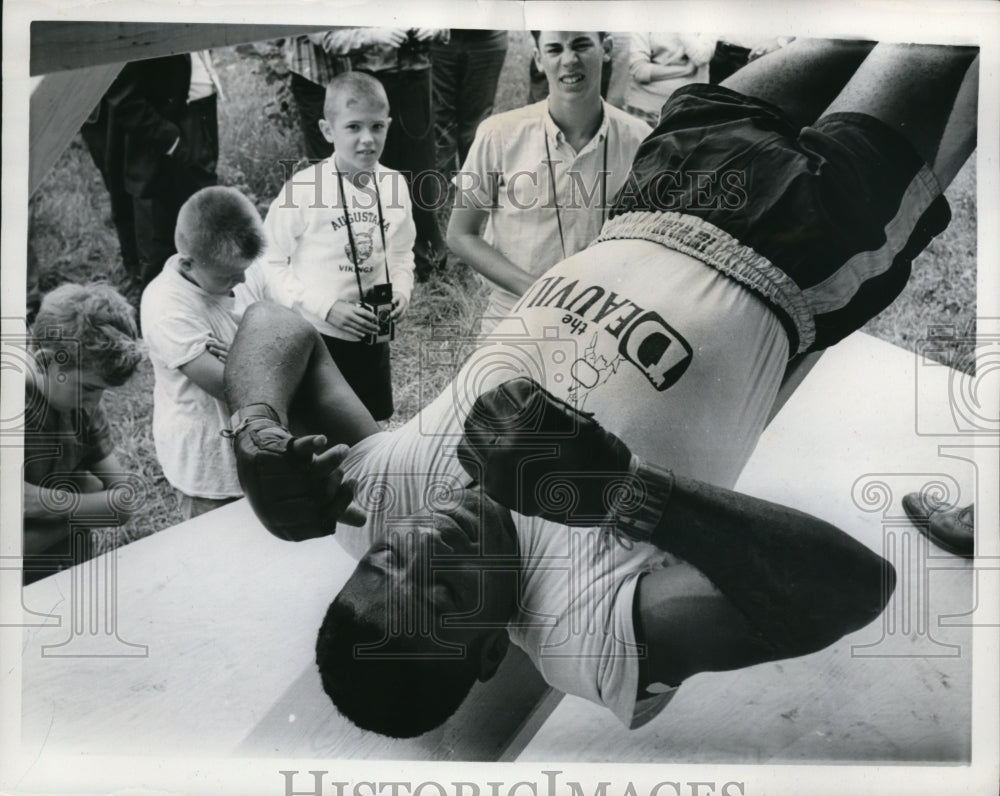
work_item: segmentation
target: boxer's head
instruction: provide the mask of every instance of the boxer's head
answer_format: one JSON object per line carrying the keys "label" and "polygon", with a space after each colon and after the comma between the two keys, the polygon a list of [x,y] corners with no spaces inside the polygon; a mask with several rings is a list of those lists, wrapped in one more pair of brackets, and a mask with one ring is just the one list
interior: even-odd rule
{"label": "boxer's head", "polygon": [[413,737],[440,725],[457,710],[475,681],[491,678],[509,646],[506,626],[516,607],[519,561],[515,531],[508,511],[476,491],[464,490],[454,508],[411,517],[389,528],[384,541],[372,545],[328,610],[317,640],[317,661],[326,692],[343,715],[362,728],[395,737]]}

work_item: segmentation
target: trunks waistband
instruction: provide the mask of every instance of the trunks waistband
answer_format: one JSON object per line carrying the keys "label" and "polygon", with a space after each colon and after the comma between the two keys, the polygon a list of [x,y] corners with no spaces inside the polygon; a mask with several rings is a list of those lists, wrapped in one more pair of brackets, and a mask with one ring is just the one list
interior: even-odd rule
{"label": "trunks waistband", "polygon": [[713,224],[697,217],[671,211],[632,211],[615,216],[606,222],[596,242],[617,239],[639,239],[655,242],[701,261],[755,292],[784,315],[782,319],[791,339],[789,348],[790,356],[808,349],[815,340],[816,331],[813,315],[801,290],[793,280],[769,260]]}

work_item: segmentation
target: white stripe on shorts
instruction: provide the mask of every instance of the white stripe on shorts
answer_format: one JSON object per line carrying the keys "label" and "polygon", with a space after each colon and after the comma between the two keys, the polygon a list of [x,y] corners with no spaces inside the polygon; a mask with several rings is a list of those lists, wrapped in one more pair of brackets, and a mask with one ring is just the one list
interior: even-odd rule
{"label": "white stripe on shorts", "polygon": [[879,249],[860,252],[849,259],[844,265],[822,282],[803,290],[806,299],[814,314],[818,315],[836,311],[848,305],[865,282],[888,271],[896,257],[906,244],[920,218],[941,192],[938,182],[926,164],[916,174],[904,193],[898,212],[885,227],[886,241]]}

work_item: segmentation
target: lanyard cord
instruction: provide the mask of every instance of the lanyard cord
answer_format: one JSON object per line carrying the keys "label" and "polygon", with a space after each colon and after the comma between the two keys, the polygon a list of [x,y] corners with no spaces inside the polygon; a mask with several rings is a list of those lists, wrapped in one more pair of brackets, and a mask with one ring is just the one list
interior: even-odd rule
{"label": "lanyard cord", "polygon": [[[546,130],[543,121],[543,133],[546,151],[546,161],[548,168],[552,190],[553,202],[555,208],[563,258],[567,258],[564,235],[554,169]],[[608,135],[605,133],[603,149],[603,164],[601,172],[601,225],[602,229],[606,220],[607,204],[607,168],[608,146]]]}
{"label": "lanyard cord", "polygon": [[[340,195],[344,208],[344,215],[352,256],[352,262],[359,292],[359,299],[364,301],[364,291],[358,267],[358,256],[349,214],[347,208],[347,201],[341,172],[336,170]],[[386,273],[386,283],[391,282],[388,265],[384,227],[383,211],[381,202],[379,184],[377,173],[373,173],[373,180],[375,188],[377,202],[379,227],[383,251],[383,256]]]}

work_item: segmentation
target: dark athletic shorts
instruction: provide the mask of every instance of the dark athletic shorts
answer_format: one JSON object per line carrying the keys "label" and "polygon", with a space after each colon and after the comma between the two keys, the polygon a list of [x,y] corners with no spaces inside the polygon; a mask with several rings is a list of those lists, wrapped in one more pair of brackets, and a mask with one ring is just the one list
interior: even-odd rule
{"label": "dark athletic shorts", "polygon": [[909,277],[912,260],[950,221],[950,211],[934,176],[902,135],[874,117],[853,113],[830,114],[811,127],[797,129],[778,107],[719,86],[696,84],[680,88],[664,106],[660,123],[640,147],[599,240],[636,238],[654,241],[709,264],[754,291],[773,308],[789,333],[791,354],[828,347],[860,327],[896,299]]}
{"label": "dark athletic shorts", "polygon": [[327,348],[345,379],[375,419],[380,421],[389,419],[394,411],[392,390],[389,343],[380,343],[372,345],[321,335]]}

